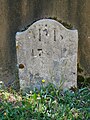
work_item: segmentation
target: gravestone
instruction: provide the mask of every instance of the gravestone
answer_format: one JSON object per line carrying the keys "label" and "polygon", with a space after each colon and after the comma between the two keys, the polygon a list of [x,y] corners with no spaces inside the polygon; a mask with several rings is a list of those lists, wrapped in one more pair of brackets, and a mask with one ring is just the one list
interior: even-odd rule
{"label": "gravestone", "polygon": [[42,84],[42,79],[46,80],[44,84],[47,85],[49,82],[54,84],[59,87],[60,86],[62,85],[63,88],[69,88],[72,86],[77,86],[77,58],[78,38],[78,34],[77,30],[70,30],[66,28],[60,23],[54,20],[50,19],[42,19],[32,24],[26,31],[22,32],[17,32],[16,37],[16,43],[17,55],[17,59],[19,71],[20,86],[21,88],[22,89],[29,86],[32,88],[37,87],[35,88],[40,88],[40,87]]}

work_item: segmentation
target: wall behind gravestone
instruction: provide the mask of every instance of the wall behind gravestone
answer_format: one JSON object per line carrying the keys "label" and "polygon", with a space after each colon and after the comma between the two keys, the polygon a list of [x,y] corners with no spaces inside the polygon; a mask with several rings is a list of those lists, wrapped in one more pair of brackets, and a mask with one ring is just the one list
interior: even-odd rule
{"label": "wall behind gravestone", "polygon": [[6,84],[7,85],[11,84],[16,78],[15,79],[16,67],[16,57],[15,38],[15,33],[18,31],[24,30],[27,25],[29,25],[35,21],[42,18],[55,17],[56,17],[61,20],[68,23],[71,23],[74,27],[75,28],[79,30],[79,50],[78,59],[81,65],[84,69],[87,74],[90,74],[90,31],[90,7],[89,9],[90,4],[90,0],[47,0],[12,0],[14,1],[8,0],[0,0],[0,80],[3,80]]}

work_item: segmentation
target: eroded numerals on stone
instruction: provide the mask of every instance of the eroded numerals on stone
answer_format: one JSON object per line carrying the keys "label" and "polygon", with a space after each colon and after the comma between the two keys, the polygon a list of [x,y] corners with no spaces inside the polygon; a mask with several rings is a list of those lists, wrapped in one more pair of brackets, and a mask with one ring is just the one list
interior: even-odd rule
{"label": "eroded numerals on stone", "polygon": [[63,40],[63,36],[61,35],[60,34],[61,40]]}
{"label": "eroded numerals on stone", "polygon": [[39,29],[39,41],[41,41],[41,29]]}
{"label": "eroded numerals on stone", "polygon": [[54,27],[54,41],[56,41],[56,29]]}
{"label": "eroded numerals on stone", "polygon": [[38,49],[39,55],[40,57],[42,54],[42,49]]}
{"label": "eroded numerals on stone", "polygon": [[48,34],[48,31],[46,27],[43,31],[47,37]]}
{"label": "eroded numerals on stone", "polygon": [[34,55],[34,50],[32,48],[32,52],[31,53],[33,57]]}

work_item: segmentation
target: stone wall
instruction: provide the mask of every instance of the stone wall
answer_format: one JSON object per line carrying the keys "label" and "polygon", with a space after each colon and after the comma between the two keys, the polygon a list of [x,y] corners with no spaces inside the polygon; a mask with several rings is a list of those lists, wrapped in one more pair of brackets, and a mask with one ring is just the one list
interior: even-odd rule
{"label": "stone wall", "polygon": [[15,38],[15,34],[17,31],[21,31],[27,29],[27,26],[32,24],[35,21],[42,18],[47,18],[51,17],[52,18],[56,18],[65,22],[72,24],[74,29],[75,28],[78,29],[79,33],[79,45],[78,56],[78,60],[85,71],[86,75],[90,75],[90,7],[89,9],[90,4],[90,0],[0,0],[0,80],[2,80],[6,83],[5,84],[9,86],[10,84],[16,80],[15,75],[16,77],[16,57]]}

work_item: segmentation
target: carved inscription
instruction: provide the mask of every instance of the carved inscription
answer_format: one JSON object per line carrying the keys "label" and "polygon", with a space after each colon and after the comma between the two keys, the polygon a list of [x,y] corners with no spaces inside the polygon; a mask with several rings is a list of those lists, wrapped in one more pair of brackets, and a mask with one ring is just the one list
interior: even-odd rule
{"label": "carved inscription", "polygon": [[54,28],[54,41],[56,41],[56,32]]}
{"label": "carved inscription", "polygon": [[39,41],[41,41],[41,29],[39,29]]}

